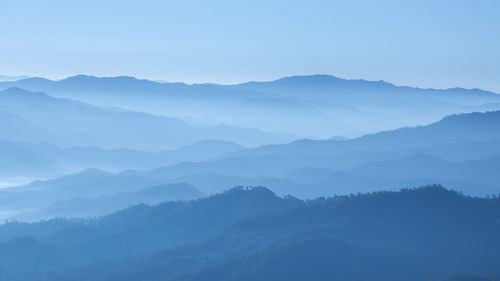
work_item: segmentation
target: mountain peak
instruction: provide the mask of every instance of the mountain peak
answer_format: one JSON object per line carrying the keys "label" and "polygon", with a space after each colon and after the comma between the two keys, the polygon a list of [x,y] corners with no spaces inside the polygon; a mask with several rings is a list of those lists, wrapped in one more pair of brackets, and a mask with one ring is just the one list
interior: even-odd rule
{"label": "mountain peak", "polygon": [[220,194],[224,195],[243,194],[258,194],[262,195],[275,197],[276,195],[275,193],[270,190],[266,187],[262,186],[246,186],[248,187],[242,186],[236,186]]}
{"label": "mountain peak", "polygon": [[377,89],[391,87],[396,87],[396,86],[383,80],[375,81],[371,81],[360,79],[345,79],[330,75],[324,74],[312,74],[314,75],[290,76],[284,77],[273,81],[259,82],[255,81],[236,85],[236,86],[245,88],[250,87],[255,87],[270,86],[274,88],[285,88],[288,90],[295,90],[300,88],[315,89],[345,88],[352,89],[364,89],[362,90]]}
{"label": "mountain peak", "polygon": [[261,186],[255,186],[249,187],[241,186],[237,186],[232,188],[221,193],[216,194],[201,200],[206,200],[206,202],[211,202],[218,205],[223,204],[238,204],[249,205],[258,204],[261,208],[270,207],[276,205],[286,204],[287,200],[284,199],[278,196],[272,191],[265,187]]}
{"label": "mountain peak", "polygon": [[427,197],[431,199],[441,198],[445,197],[446,198],[454,198],[461,195],[460,194],[460,193],[454,190],[448,189],[439,184],[432,184],[430,185],[422,186],[414,188],[404,189],[401,190],[401,194],[408,193],[414,194],[414,197],[418,199],[417,194],[421,196]]}

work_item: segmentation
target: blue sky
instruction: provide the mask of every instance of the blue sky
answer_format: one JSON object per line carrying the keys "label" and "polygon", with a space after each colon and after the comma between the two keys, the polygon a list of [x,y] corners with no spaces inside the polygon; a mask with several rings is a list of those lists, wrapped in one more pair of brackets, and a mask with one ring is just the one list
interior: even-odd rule
{"label": "blue sky", "polygon": [[457,86],[482,88],[500,92],[500,1],[295,1],[30,1],[2,1],[0,9],[0,74],[42,76],[56,79],[77,74],[105,76],[126,75],[171,81],[230,83],[252,80],[269,80],[284,76],[321,73],[347,78],[381,79],[403,85],[442,88]]}

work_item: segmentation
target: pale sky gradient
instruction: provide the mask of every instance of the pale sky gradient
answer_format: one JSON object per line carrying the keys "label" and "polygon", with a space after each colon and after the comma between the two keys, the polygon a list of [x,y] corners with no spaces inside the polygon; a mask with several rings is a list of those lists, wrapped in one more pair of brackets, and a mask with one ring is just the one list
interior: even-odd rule
{"label": "pale sky gradient", "polygon": [[439,1],[368,1],[116,1],[17,1],[0,2],[0,74],[40,76],[56,79],[78,74],[105,76],[128,75],[145,78],[172,81],[230,83],[252,80],[270,80],[284,76],[321,73],[347,78],[358,78],[389,81],[401,85],[441,88],[453,87],[480,88],[500,92],[500,1],[492,0],[461,1],[457,0]]}

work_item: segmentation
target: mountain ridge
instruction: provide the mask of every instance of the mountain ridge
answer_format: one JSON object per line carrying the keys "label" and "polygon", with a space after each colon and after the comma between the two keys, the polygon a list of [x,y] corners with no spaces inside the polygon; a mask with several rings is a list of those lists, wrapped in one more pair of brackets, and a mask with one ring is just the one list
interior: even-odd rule
{"label": "mountain ridge", "polygon": [[158,82],[154,80],[137,78],[133,76],[98,76],[82,74],[71,76],[65,78],[53,80],[41,77],[30,77],[15,81],[3,81],[6,82],[23,82],[29,84],[37,82],[48,83],[59,82],[68,83],[73,81],[86,82],[92,80],[111,81],[115,79],[118,80],[125,80],[139,82],[145,82],[159,84],[169,84],[187,86],[194,86],[211,85],[220,87],[231,86],[242,86],[251,83],[273,83],[277,82],[281,83],[294,82],[298,82],[302,81],[310,83],[321,82],[342,82],[346,83],[353,82],[358,82],[367,84],[378,85],[400,88],[408,88],[420,90],[447,91],[462,91],[489,94],[499,94],[494,92],[478,88],[463,88],[459,87],[439,88],[425,88],[402,85],[397,85],[393,83],[382,80],[350,79],[342,78],[337,76],[326,74],[294,75],[281,77],[273,80],[253,81],[231,84],[219,84],[206,82],[202,83],[194,83],[190,84],[183,82]]}
{"label": "mountain ridge", "polygon": [[206,126],[226,125],[256,128],[271,132],[285,132],[301,136],[311,136],[317,138],[327,138],[337,135],[349,138],[384,130],[430,123],[450,114],[464,112],[494,110],[500,109],[500,95],[483,90],[454,88],[444,89],[426,89],[414,87],[399,86],[383,81],[349,80],[327,75],[293,76],[266,82],[252,82],[228,85],[208,84],[162,83],[128,76],[110,77],[100,77],[80,75],[54,81],[40,78],[32,78],[15,82],[0,82],[0,89],[14,86],[33,91],[42,91],[54,96],[76,100],[99,106],[118,107],[186,120]]}
{"label": "mountain ridge", "polygon": [[[137,205],[104,217],[85,220],[54,220],[32,224],[12,222],[0,226],[0,258],[14,252],[26,255],[13,255],[10,263],[18,267],[7,267],[1,272],[8,280],[27,281],[38,275],[38,280],[50,281],[70,279],[79,281],[116,280],[123,281],[147,279],[155,281],[168,279],[178,281],[223,280],[303,280],[306,276],[317,280],[331,280],[339,276],[344,280],[367,280],[368,276],[391,281],[403,280],[420,281],[438,279],[456,274],[464,270],[474,273],[487,273],[498,276],[498,236],[500,229],[495,221],[500,213],[499,198],[477,198],[466,196],[438,185],[433,185],[390,192],[386,191],[317,199],[304,201],[288,197],[279,197],[265,187],[249,188],[234,188],[219,194],[189,202],[168,202],[152,206]],[[20,270],[26,262],[48,253],[52,253],[44,261],[44,266]],[[479,236],[483,239],[469,240]]]}

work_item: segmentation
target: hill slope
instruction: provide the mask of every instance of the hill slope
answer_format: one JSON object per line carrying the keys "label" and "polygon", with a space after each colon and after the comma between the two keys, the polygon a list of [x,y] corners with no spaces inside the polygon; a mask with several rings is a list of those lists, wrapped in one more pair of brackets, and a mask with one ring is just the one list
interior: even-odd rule
{"label": "hill slope", "polygon": [[[24,254],[23,259],[10,259],[13,266],[2,272],[6,280],[31,280],[35,275],[40,280],[142,280],[303,280],[308,277],[317,280],[365,280],[369,278],[380,280],[437,280],[463,271],[490,276],[499,275],[500,228],[498,221],[500,214],[500,202],[498,198],[486,199],[466,197],[438,186],[429,186],[416,189],[318,199],[306,202],[288,198],[280,198],[264,188],[234,189],[222,194],[191,202],[167,203],[152,207],[137,206],[97,220],[44,222],[36,224],[4,224],[0,228],[0,257],[10,256],[14,250]],[[40,274],[38,268],[16,273],[15,267],[20,268],[40,253],[54,253],[45,262],[46,273]],[[15,242],[20,246],[13,247],[9,239],[18,239],[24,235],[34,237],[29,241]],[[106,263],[87,265],[89,260],[98,258]],[[70,252],[73,259],[65,259]],[[122,260],[126,256],[133,259]]]}

